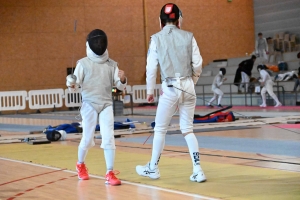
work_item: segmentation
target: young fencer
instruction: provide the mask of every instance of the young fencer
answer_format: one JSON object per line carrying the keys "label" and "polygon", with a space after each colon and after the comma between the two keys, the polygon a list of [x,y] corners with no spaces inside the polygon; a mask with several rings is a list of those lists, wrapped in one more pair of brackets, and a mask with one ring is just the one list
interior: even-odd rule
{"label": "young fencer", "polygon": [[146,73],[147,89],[147,98],[148,102],[154,102],[154,91],[156,80],[156,74],[159,67],[162,81],[162,93],[160,97],[156,113],[152,154],[151,160],[144,166],[140,165],[136,166],[136,170],[137,174],[155,179],[161,178],[158,166],[161,154],[165,144],[165,139],[168,126],[172,117],[175,113],[178,106],[180,118],[180,129],[186,141],[192,161],[193,171],[189,181],[198,182],[204,182],[206,178],[200,165],[199,149],[197,139],[193,132],[193,119],[196,101],[194,85],[197,81],[202,71],[202,58],[195,39],[192,33],[181,30],[182,14],[177,5],[170,3],[163,6],[160,13],[161,31],[151,36],[151,42],[149,48],[147,59]]}
{"label": "young fencer", "polygon": [[78,160],[76,164],[76,168],[78,173],[78,178],[82,180],[88,180],[89,176],[85,161],[88,150],[95,145],[94,140],[94,135],[98,117],[99,117],[100,130],[102,137],[102,141],[101,148],[103,148],[107,171],[105,176],[106,180],[105,184],[116,185],[120,185],[121,181],[114,175],[118,174],[113,171],[115,156],[114,122],[112,102],[112,88],[114,84],[119,90],[123,90],[127,83],[124,71],[118,69],[118,64],[109,57],[107,46],[107,37],[104,31],[97,29],[95,29],[88,34],[86,44],[86,52],[87,56],[79,60],[75,69],[74,74],[67,77],[67,86],[73,90],[77,90],[79,85],[81,86],[82,106],[80,111],[82,118],[82,125],[83,131],[81,140],[78,149]]}
{"label": "young fencer", "polygon": [[271,78],[269,74],[266,70],[266,66],[264,65],[258,65],[257,68],[260,74],[260,77],[259,81],[263,87],[261,91],[262,101],[262,105],[261,103],[260,107],[267,107],[266,102],[266,92],[268,92],[271,97],[275,100],[276,104],[274,107],[277,107],[282,106],[282,105],[273,91],[273,85],[274,83]]}
{"label": "young fencer", "polygon": [[220,68],[220,70],[218,74],[215,77],[212,84],[212,90],[214,94],[214,95],[207,105],[209,108],[213,108],[212,102],[216,100],[217,98],[217,106],[218,108],[222,108],[221,101],[224,93],[223,92],[220,88],[223,83],[228,79],[224,78],[224,77],[226,73],[226,69],[224,68]]}

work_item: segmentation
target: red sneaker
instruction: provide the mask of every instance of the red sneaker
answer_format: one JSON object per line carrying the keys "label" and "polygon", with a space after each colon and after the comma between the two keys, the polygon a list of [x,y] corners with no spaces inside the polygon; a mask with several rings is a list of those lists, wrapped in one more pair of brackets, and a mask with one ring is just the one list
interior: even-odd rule
{"label": "red sneaker", "polygon": [[119,171],[109,171],[109,173],[105,175],[106,180],[105,184],[109,184],[113,186],[117,185],[121,185],[121,181],[114,175],[116,175],[120,173]]}
{"label": "red sneaker", "polygon": [[88,170],[85,165],[84,163],[80,164],[77,163],[76,165],[76,169],[78,173],[78,179],[83,180],[88,180],[89,178]]}

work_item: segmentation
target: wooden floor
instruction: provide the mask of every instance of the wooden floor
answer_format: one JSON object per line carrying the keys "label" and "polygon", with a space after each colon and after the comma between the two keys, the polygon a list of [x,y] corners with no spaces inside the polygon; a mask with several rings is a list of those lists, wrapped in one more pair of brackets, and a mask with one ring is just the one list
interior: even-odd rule
{"label": "wooden floor", "polygon": [[[154,187],[136,183],[124,182],[122,186],[115,186],[104,185],[103,177],[97,176],[92,176],[90,180],[86,181],[81,181],[77,179],[77,175],[75,172],[56,168],[47,167],[40,165],[5,159],[0,159],[1,171],[0,196],[0,199],[59,199],[63,200],[74,199],[136,199],[172,199],[176,200],[185,199],[189,200],[196,199],[214,199],[212,198],[206,198],[199,195],[195,195],[182,192]],[[4,168],[7,171],[2,171]]]}
{"label": "wooden floor", "polygon": [[[119,186],[104,185],[105,164],[103,160],[103,153],[99,146],[102,140],[96,140],[96,146],[91,149],[87,158],[88,167],[91,174],[91,179],[87,181],[79,181],[75,170],[76,154],[80,136],[69,137],[67,140],[45,145],[30,145],[23,143],[0,144],[0,200],[17,199],[111,199],[147,199],[151,200],[170,199],[264,199],[300,199],[300,158],[295,156],[267,155],[259,153],[252,153],[201,148],[201,164],[208,179],[205,183],[193,183],[188,180],[191,170],[191,162],[186,146],[166,146],[160,162],[161,178],[156,181],[137,176],[134,169],[137,164],[146,164],[150,157],[151,149],[151,144],[132,143],[121,141],[116,142],[117,147],[116,168],[121,171],[120,177],[123,184]],[[208,136],[232,138],[253,138],[259,140],[300,141],[300,134],[284,132],[276,127],[262,126],[262,128],[231,131],[205,132],[195,134],[199,136]],[[69,123],[69,120],[26,119],[18,119],[0,118],[0,123],[17,124],[27,124],[42,125],[58,123]],[[26,137],[29,133],[0,131],[1,138],[9,137],[18,138]],[[125,135],[126,138],[145,137],[150,134]]]}

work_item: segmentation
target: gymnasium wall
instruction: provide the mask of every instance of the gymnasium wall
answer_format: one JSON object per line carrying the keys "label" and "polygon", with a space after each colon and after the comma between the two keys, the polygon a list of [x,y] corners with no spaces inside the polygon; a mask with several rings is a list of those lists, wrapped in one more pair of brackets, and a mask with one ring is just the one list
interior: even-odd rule
{"label": "gymnasium wall", "polygon": [[[127,74],[130,85],[145,84],[145,70],[147,46],[151,35],[159,30],[158,19],[161,7],[170,1],[156,0],[59,0],[0,0],[0,85],[1,91],[14,90],[26,90],[56,88],[65,88],[66,69],[72,67],[72,58],[74,54],[75,61],[85,56],[85,47],[86,35],[95,28],[103,29],[108,34],[109,42],[108,48],[111,58],[119,62],[119,68],[124,70]],[[253,0],[233,0],[229,2],[225,0],[175,0],[174,2],[181,8],[184,17],[183,29],[193,32],[199,46],[205,65],[215,59],[244,56],[246,52],[252,51],[254,43],[254,27]],[[74,34],[74,22],[77,18],[77,30]]]}
{"label": "gymnasium wall", "polygon": [[256,36],[258,32],[262,32],[265,37],[273,37],[275,33],[286,32],[291,34],[295,34],[300,38],[300,0],[254,0],[255,25],[255,30]]}

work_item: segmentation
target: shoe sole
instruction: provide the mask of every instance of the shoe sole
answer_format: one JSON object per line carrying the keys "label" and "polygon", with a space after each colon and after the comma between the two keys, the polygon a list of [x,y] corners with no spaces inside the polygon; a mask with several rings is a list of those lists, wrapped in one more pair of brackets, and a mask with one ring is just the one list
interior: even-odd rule
{"label": "shoe sole", "polygon": [[151,179],[155,180],[161,178],[159,177],[153,177],[142,174],[137,173],[139,174],[138,175],[145,177],[149,177]]}
{"label": "shoe sole", "polygon": [[152,177],[147,175],[141,174],[136,170],[137,174],[144,177],[149,177],[151,179],[155,180],[160,178],[160,176],[158,177]]}
{"label": "shoe sole", "polygon": [[203,179],[199,181],[195,180],[190,180],[193,182],[201,183],[202,182],[206,182],[207,181],[206,177],[205,179]]}
{"label": "shoe sole", "polygon": [[121,182],[117,184],[112,184],[107,181],[104,183],[107,185],[116,186],[121,185]]}

